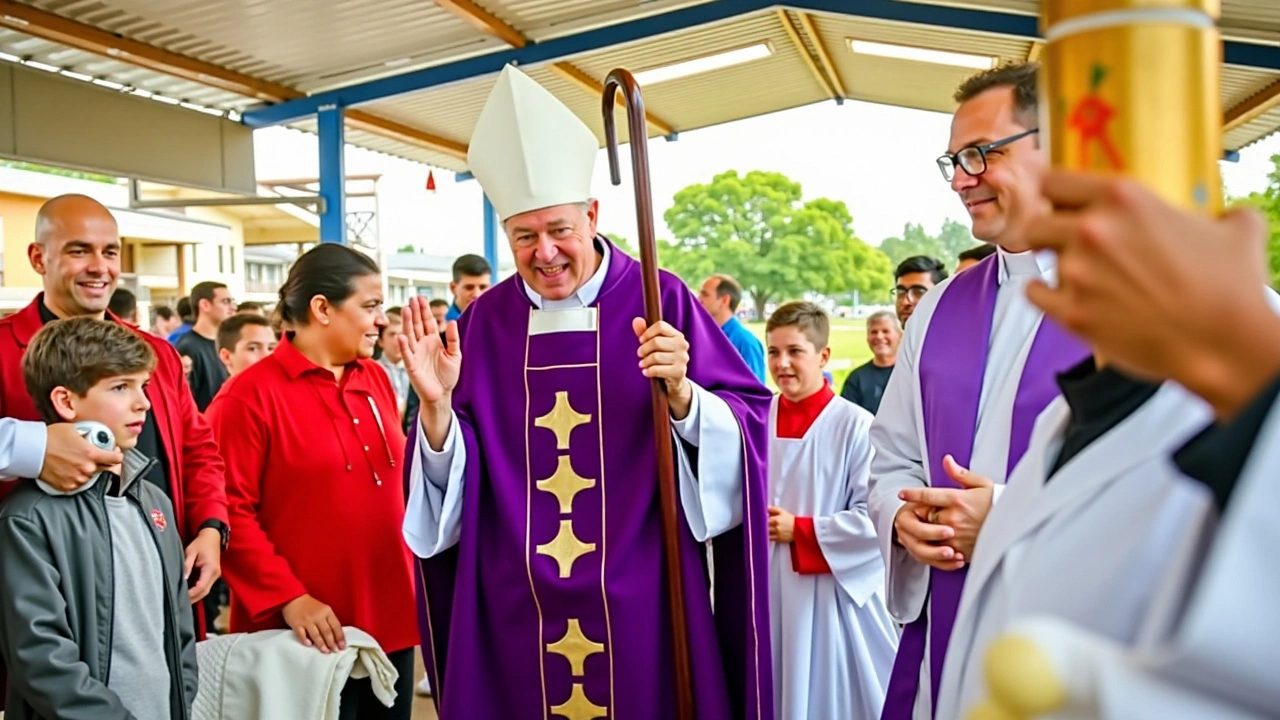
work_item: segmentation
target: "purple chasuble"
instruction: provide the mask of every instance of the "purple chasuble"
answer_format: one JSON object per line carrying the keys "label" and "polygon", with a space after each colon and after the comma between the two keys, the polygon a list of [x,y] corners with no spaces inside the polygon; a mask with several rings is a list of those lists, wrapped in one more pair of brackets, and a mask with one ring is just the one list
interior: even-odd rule
{"label": "purple chasuble", "polygon": [[[453,398],[467,455],[458,545],[419,564],[427,613],[422,619],[424,658],[442,720],[481,718],[611,718],[646,720],[675,717],[675,692],[649,382],[640,372],[632,318],[644,316],[640,264],[613,246],[606,278],[593,310],[537,312],[516,275],[483,294],[460,320],[464,368]],[[768,599],[765,454],[770,395],[749,370],[720,329],[677,277],[661,274],[663,318],[684,333],[690,345],[689,378],[728,403],[742,430],[745,478],[741,525],[713,540],[715,603],[713,614],[705,544],[696,541],[685,522],[680,522],[683,572],[696,711],[699,720],[763,720],[773,709]],[[565,329],[565,318],[595,311],[597,322]],[[405,450],[412,458],[419,432],[415,421]]]}
{"label": "purple chasuble", "polygon": [[[943,457],[950,453],[960,466],[970,466],[998,289],[999,257],[997,253],[952,280],[937,304],[923,342],[919,364],[919,380],[924,428],[924,451],[929,467],[930,484],[935,487],[958,487],[943,468]],[[967,573],[968,565],[957,572],[930,568],[928,606],[915,621],[905,627],[891,676],[881,720],[911,720],[918,690],[920,666],[924,659],[927,637],[930,650],[931,707],[935,708],[945,656]],[[1090,355],[1087,347],[1045,316],[1038,327],[1022,371],[1014,403],[1005,478],[1009,476],[1027,448],[1036,418],[1059,393],[1055,377]]]}

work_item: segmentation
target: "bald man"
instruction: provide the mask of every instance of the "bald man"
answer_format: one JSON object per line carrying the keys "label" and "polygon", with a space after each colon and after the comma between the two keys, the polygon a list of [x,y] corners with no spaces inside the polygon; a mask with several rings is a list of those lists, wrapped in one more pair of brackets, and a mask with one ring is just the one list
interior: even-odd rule
{"label": "bald man", "polygon": [[[147,393],[152,406],[137,446],[141,452],[160,461],[146,478],[164,490],[173,502],[176,516],[171,524],[183,540],[192,583],[189,595],[193,603],[203,598],[220,574],[220,555],[229,532],[224,484],[224,465],[210,429],[196,409],[176,351],[167,342],[122,322],[107,310],[119,276],[122,245],[116,221],[105,206],[83,195],[64,195],[48,200],[38,213],[35,239],[28,248],[29,263],[42,278],[43,289],[25,309],[0,320],[0,417],[24,422],[11,424],[20,433],[44,440],[43,422],[25,388],[21,360],[32,337],[45,323],[64,318],[88,316],[124,324],[150,343],[158,359]],[[65,440],[75,429],[51,426],[43,464],[34,462],[35,448],[13,443],[15,453],[31,450],[31,458],[9,458],[9,474],[20,477],[39,476],[60,490],[69,491],[81,486],[99,468],[120,462],[118,455],[92,454]],[[13,485],[0,482],[0,499],[9,493]],[[203,627],[203,618],[197,620],[197,634]]]}

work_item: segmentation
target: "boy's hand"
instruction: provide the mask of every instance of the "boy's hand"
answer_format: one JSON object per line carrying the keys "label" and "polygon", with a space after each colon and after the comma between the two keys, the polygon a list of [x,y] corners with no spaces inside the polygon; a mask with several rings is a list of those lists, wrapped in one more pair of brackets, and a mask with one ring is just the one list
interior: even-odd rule
{"label": "boy's hand", "polygon": [[214,583],[220,576],[221,535],[217,529],[205,528],[198,533],[196,539],[191,542],[186,549],[185,555],[184,578],[189,578],[194,567],[200,570],[198,582],[189,589],[189,599],[192,604],[204,599],[210,592]]}
{"label": "boy's hand", "polygon": [[770,540],[781,543],[791,543],[794,538],[794,532],[795,516],[784,509],[770,506],[767,511],[769,516],[768,527]]}
{"label": "boy's hand", "polygon": [[40,479],[61,492],[67,493],[77,490],[98,472],[122,463],[123,456],[119,450],[101,450],[79,434],[72,423],[57,423],[47,426],[47,439]]}
{"label": "boy's hand", "polygon": [[283,618],[293,631],[300,642],[309,647],[315,646],[324,654],[346,649],[345,637],[341,623],[329,606],[308,595],[302,595],[286,604],[282,611]]}

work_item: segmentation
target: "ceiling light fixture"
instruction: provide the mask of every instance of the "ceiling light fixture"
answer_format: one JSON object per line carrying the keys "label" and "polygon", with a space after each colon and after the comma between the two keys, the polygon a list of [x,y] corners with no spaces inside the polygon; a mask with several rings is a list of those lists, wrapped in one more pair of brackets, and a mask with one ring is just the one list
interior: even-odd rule
{"label": "ceiling light fixture", "polygon": [[644,86],[745,63],[771,56],[772,52],[769,43],[760,43],[755,45],[642,71],[634,74],[637,83]]}
{"label": "ceiling light fixture", "polygon": [[952,52],[858,40],[850,38],[849,43],[853,53],[920,62],[983,70],[995,67],[998,60],[996,57]]}

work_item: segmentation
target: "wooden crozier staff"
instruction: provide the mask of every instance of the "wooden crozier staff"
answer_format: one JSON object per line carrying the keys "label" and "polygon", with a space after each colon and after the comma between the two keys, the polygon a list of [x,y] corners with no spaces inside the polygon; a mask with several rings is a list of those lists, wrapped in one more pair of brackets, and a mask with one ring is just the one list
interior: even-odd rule
{"label": "wooden crozier staff", "polygon": [[[678,720],[695,720],[687,623],[683,589],[676,497],[677,492],[670,413],[663,379],[653,378],[652,383],[652,406],[656,444],[667,581],[671,620],[677,700]],[[633,169],[646,322],[651,325],[662,319],[647,151],[647,130],[642,95],[634,78],[627,70],[618,68],[610,72],[604,83],[602,108],[612,185],[621,184],[614,113],[617,89],[622,88],[627,112]]]}

